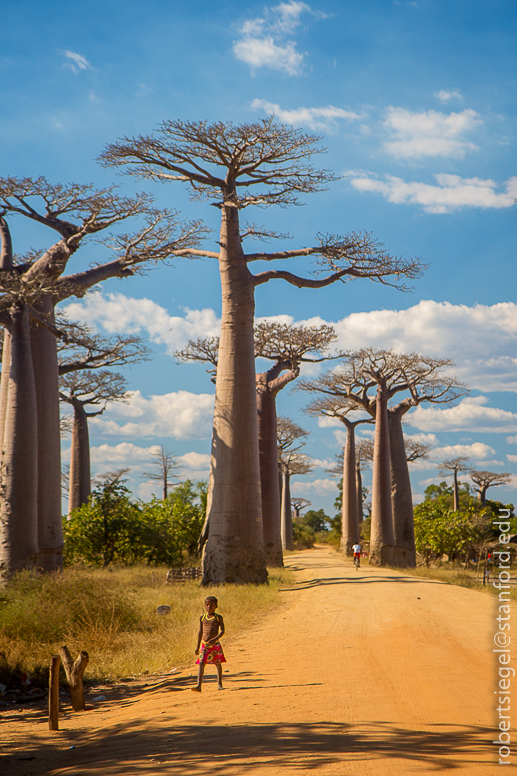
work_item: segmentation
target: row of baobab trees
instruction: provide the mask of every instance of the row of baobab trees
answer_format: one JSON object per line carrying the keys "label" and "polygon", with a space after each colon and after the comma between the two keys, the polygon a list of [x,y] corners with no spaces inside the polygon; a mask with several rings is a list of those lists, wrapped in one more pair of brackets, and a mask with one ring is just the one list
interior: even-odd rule
{"label": "row of baobab trees", "polygon": [[[326,189],[336,178],[330,171],[312,166],[312,158],[324,151],[317,138],[268,118],[254,123],[164,121],[155,133],[122,139],[106,147],[100,158],[101,163],[154,183],[186,183],[195,199],[209,201],[208,215],[220,213],[219,235],[213,250],[205,247],[209,229],[200,221],[183,221],[174,209],[158,208],[149,193],[123,197],[112,187],[97,189],[91,185],[51,183],[42,178],[5,178],[0,180],[0,212],[2,231],[2,256],[0,264],[0,322],[5,328],[0,429],[2,439],[0,563],[4,574],[32,565],[48,570],[60,568],[62,548],[60,489],[59,361],[57,344],[69,338],[55,313],[56,305],[71,297],[80,297],[107,278],[128,278],[150,262],[164,262],[178,256],[218,261],[221,281],[221,334],[218,342],[206,540],[203,555],[203,583],[266,582],[270,535],[277,532],[277,524],[268,529],[271,513],[267,500],[273,492],[261,477],[263,451],[273,447],[270,424],[257,425],[257,414],[266,416],[269,390],[258,391],[255,369],[255,289],[280,280],[300,289],[322,289],[331,284],[368,280],[405,289],[406,280],[418,278],[425,267],[417,260],[406,260],[390,255],[368,231],[326,232],[323,223],[312,246],[265,252],[245,249],[248,240],[293,238],[240,219],[244,208],[297,205],[301,196]],[[372,561],[378,563],[413,563],[407,467],[402,453],[401,419],[409,407],[424,401],[451,401],[461,390],[454,381],[437,375],[445,364],[416,356],[397,356],[389,351],[375,355],[363,350],[310,388],[319,389],[325,412],[335,412],[354,427],[357,408],[375,422],[374,480],[372,495]],[[54,235],[45,248],[16,258],[9,231],[11,219],[37,222],[45,233]],[[93,266],[67,269],[93,237],[100,257]],[[315,258],[314,274],[292,272],[292,261]],[[275,379],[281,382],[290,368],[278,367]],[[397,492],[391,505],[391,489],[393,465]],[[396,406],[387,406],[397,393],[405,396]],[[263,268],[253,275],[250,268],[255,261]]]}

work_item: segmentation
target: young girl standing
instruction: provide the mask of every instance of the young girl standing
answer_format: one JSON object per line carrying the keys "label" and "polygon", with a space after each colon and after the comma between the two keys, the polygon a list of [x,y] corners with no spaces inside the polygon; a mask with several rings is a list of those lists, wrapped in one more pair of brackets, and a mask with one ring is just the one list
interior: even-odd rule
{"label": "young girl standing", "polygon": [[195,664],[199,664],[198,681],[196,687],[192,688],[192,691],[201,692],[201,686],[206,664],[215,664],[218,676],[218,690],[224,689],[222,683],[222,663],[226,661],[219,639],[224,635],[225,629],[222,615],[216,613],[218,602],[214,596],[210,596],[205,599],[205,613],[200,618],[200,623],[197,646],[195,652],[199,657]]}

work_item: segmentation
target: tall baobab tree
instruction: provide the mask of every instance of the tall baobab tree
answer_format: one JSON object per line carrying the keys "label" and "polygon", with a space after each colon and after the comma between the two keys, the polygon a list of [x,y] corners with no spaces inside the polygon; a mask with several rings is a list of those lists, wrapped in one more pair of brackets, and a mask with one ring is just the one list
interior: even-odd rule
{"label": "tall baobab tree", "polygon": [[481,505],[486,506],[486,493],[489,487],[499,486],[511,482],[513,476],[509,473],[497,473],[484,470],[477,470],[471,469],[469,473],[470,478],[477,487],[476,492]]}
{"label": "tall baobab tree", "polygon": [[373,423],[371,416],[355,418],[348,417],[358,408],[351,400],[338,396],[323,396],[315,399],[304,409],[309,415],[323,416],[337,419],[345,425],[347,432],[342,461],[342,522],[341,551],[349,556],[353,555],[353,547],[359,540],[359,508],[357,486],[357,477],[355,443],[355,426],[365,423]]}
{"label": "tall baobab tree", "polygon": [[304,437],[308,436],[309,432],[304,429],[289,418],[280,415],[277,425],[277,435],[278,445],[277,449],[278,459],[278,477],[281,482],[280,493],[281,515],[281,539],[283,549],[293,550],[292,507],[290,485],[291,477],[296,474],[301,475],[309,474],[313,470],[313,466],[310,457],[299,452],[305,445]]}
{"label": "tall baobab tree", "polygon": [[459,489],[458,476],[459,473],[470,473],[471,468],[468,464],[469,458],[465,456],[458,456],[458,457],[444,461],[440,465],[438,470],[440,475],[445,477],[453,475],[453,509],[456,513],[460,511]]}
{"label": "tall baobab tree", "polygon": [[362,474],[366,464],[373,461],[373,440],[365,438],[357,439],[355,452],[356,454],[356,487],[358,511],[358,522],[360,527],[364,518],[363,507],[364,497],[363,493]]}
{"label": "tall baobab tree", "polygon": [[88,419],[102,414],[111,401],[128,401],[127,383],[123,375],[105,370],[95,372],[70,372],[60,377],[60,400],[73,407],[73,419],[69,481],[68,514],[88,502],[91,492],[91,475]]}
{"label": "tall baobab tree", "polygon": [[301,513],[302,511],[312,504],[312,502],[304,498],[292,498],[291,503],[293,511],[293,517],[295,520],[300,519]]}
{"label": "tall baobab tree", "polygon": [[154,470],[151,472],[144,472],[144,476],[150,481],[160,482],[162,489],[162,500],[165,501],[168,496],[168,490],[172,487],[181,483],[174,482],[178,477],[177,473],[180,468],[180,464],[177,458],[162,445],[153,453],[154,463],[153,461]]}
{"label": "tall baobab tree", "polygon": [[[3,424],[2,509],[2,555],[0,561],[7,574],[34,562],[34,553],[25,551],[15,537],[17,524],[27,536],[33,534],[32,524],[36,519],[38,540],[37,565],[44,570],[59,568],[62,563],[58,364],[56,338],[63,334],[55,324],[54,307],[69,296],[82,296],[94,285],[108,278],[132,276],[142,262],[167,258],[172,250],[197,244],[202,230],[199,223],[181,224],[175,212],[155,209],[148,194],[120,198],[112,188],[97,190],[88,185],[53,185],[43,178],[0,178],[0,215],[3,219],[2,242],[7,251],[6,218],[25,217],[49,228],[58,241],[42,252],[29,254],[20,265],[0,268],[0,322],[6,327],[13,347],[16,329],[16,347],[4,361],[1,380],[8,385],[1,388],[0,408],[7,407]],[[70,259],[87,239],[134,217],[139,217],[139,226],[134,234],[115,234],[103,241],[106,248],[114,250],[114,259],[74,274],[64,275]],[[25,393],[23,403],[18,400],[18,391]],[[25,461],[21,467],[17,462],[20,458]]]}
{"label": "tall baobab tree", "polygon": [[[257,410],[263,534],[265,554],[268,566],[278,567],[283,565],[281,534],[280,493],[278,479],[276,398],[280,391],[299,376],[301,363],[315,363],[339,356],[331,356],[327,350],[337,337],[332,326],[311,326],[291,325],[274,322],[265,322],[254,325],[254,350],[256,358],[262,358],[274,362],[267,371],[256,374]],[[184,349],[174,354],[180,362],[189,361],[208,362],[215,368],[206,370],[214,376],[218,362],[219,338],[209,337],[190,341]]]}
{"label": "tall baobab tree", "polygon": [[[298,388],[348,400],[371,415],[379,424],[378,407],[382,410],[382,422],[376,431],[372,488],[372,532],[370,562],[406,566],[415,566],[415,557],[412,497],[404,440],[402,421],[407,411],[423,402],[446,403],[454,401],[467,391],[454,377],[443,374],[443,369],[453,364],[449,359],[434,359],[416,354],[398,354],[392,351],[368,349],[349,353],[344,365],[312,381],[300,381]],[[387,405],[399,393],[404,397],[395,404]],[[388,425],[385,430],[383,423],[386,419]],[[390,478],[386,473],[389,467]]]}
{"label": "tall baobab tree", "polygon": [[[222,212],[218,251],[199,250],[197,254],[218,260],[222,287],[222,320],[217,372],[208,503],[210,529],[203,556],[203,584],[231,582],[266,582],[267,575],[263,541],[255,378],[253,324],[255,287],[279,279],[301,288],[321,288],[337,281],[361,277],[395,285],[404,277],[417,278],[423,267],[416,261],[403,261],[392,257],[367,233],[352,233],[346,236],[320,235],[316,246],[282,251],[244,253],[243,238],[257,236],[266,230],[240,228],[240,210],[250,206],[295,205],[299,195],[318,191],[335,178],[329,171],[316,169],[309,164],[312,157],[323,150],[317,144],[319,139],[288,126],[278,124],[270,117],[259,122],[247,124],[165,121],[153,135],[125,138],[107,147],[101,158],[106,165],[122,167],[141,177],[162,182],[176,180],[188,183],[194,196],[209,199]],[[274,261],[316,256],[323,278],[301,277],[287,270],[271,269],[252,275],[249,265],[254,261]]]}

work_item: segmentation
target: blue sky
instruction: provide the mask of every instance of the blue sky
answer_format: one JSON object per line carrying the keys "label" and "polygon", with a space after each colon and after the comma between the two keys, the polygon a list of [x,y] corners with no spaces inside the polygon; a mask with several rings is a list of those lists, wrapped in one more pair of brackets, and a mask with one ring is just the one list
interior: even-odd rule
{"label": "blue sky", "polygon": [[[294,235],[285,247],[311,245],[317,232],[372,231],[393,255],[417,256],[430,267],[408,295],[367,281],[303,291],[280,282],[257,290],[257,317],[287,316],[286,320],[334,323],[343,348],[373,346],[454,359],[456,373],[473,391],[454,408],[420,407],[408,420],[407,433],[429,440],[433,447],[430,461],[414,466],[412,476],[416,498],[436,475],[437,461],[466,454],[477,468],[515,473],[513,485],[488,492],[490,496],[515,500],[517,477],[517,319],[515,243],[517,183],[516,154],[516,5],[508,0],[411,2],[326,0],[308,3],[197,2],[110,0],[69,3],[20,0],[15,4],[0,3],[2,110],[0,116],[0,155],[2,176],[46,176],[53,182],[117,183],[127,192],[138,190],[143,185],[99,167],[95,160],[105,144],[121,136],[151,132],[163,119],[253,121],[272,112],[281,120],[320,135],[329,152],[316,160],[340,176],[327,192],[308,196],[305,207],[259,211],[251,219]],[[185,476],[206,476],[213,388],[202,366],[176,365],[170,354],[191,338],[217,332],[220,301],[217,262],[178,261],[142,277],[110,282],[89,297],[68,305],[69,313],[104,332],[137,333],[151,339],[154,361],[127,370],[132,402],[113,406],[91,425],[94,467],[98,472],[128,464],[133,488],[144,498],[153,490],[141,477],[155,444],[164,444],[181,458]],[[324,470],[344,441],[342,429],[302,416],[304,396],[284,391],[278,399],[279,413],[292,416],[312,432],[305,450],[323,465],[294,486],[294,491],[331,512],[336,487]],[[202,217],[217,232],[216,209],[190,201],[180,184],[150,187],[160,204],[180,209],[186,217]],[[41,228],[12,220],[16,252],[47,245],[50,237]],[[74,257],[74,271],[103,256],[92,243]],[[297,261],[296,272],[310,269],[309,263]]]}

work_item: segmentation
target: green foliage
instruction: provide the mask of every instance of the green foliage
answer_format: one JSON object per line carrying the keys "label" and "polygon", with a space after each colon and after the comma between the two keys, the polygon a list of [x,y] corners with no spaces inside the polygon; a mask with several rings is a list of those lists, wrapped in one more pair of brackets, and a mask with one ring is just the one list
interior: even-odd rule
{"label": "green foliage", "polygon": [[313,547],[316,540],[317,539],[315,531],[308,525],[304,523],[302,519],[293,521],[293,541],[295,550],[308,549]]}
{"label": "green foliage", "polygon": [[165,501],[154,499],[148,504],[132,501],[130,493],[123,480],[111,481],[107,480],[93,492],[88,504],[74,511],[68,520],[63,523],[65,540],[64,556],[66,565],[79,562],[92,566],[106,567],[113,562],[128,565],[144,562],[151,565],[179,565],[196,554],[198,540],[205,516],[207,487],[204,482],[193,482],[188,480],[175,488]]}
{"label": "green foliage", "polygon": [[73,512],[68,520],[63,521],[64,541],[64,563],[84,562],[89,565],[106,567],[114,561],[132,565],[141,559],[142,522],[140,505],[131,500],[131,493],[125,484],[126,480],[105,480],[94,490],[88,503]]}
{"label": "green foliage", "polygon": [[319,509],[318,511],[314,510],[307,511],[300,519],[302,523],[310,527],[316,533],[330,530],[332,519],[325,514],[324,509]]}
{"label": "green foliage", "polygon": [[488,540],[492,533],[490,516],[486,510],[481,510],[472,504],[460,512],[453,512],[449,509],[447,500],[441,495],[434,499],[425,501],[416,506],[414,511],[415,539],[416,548],[418,552],[428,558],[433,554],[439,555],[443,553],[450,555],[466,552],[472,546]]}

